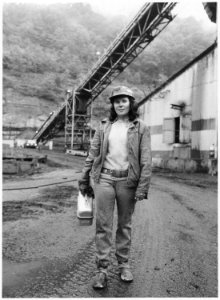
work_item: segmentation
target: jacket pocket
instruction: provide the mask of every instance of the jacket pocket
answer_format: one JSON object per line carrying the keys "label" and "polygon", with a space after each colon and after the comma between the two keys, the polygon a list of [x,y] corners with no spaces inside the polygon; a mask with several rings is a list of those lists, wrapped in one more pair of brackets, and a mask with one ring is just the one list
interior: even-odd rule
{"label": "jacket pocket", "polygon": [[136,163],[135,166],[131,163],[129,167],[129,173],[128,175],[129,179],[135,182],[138,182],[140,177],[140,168]]}

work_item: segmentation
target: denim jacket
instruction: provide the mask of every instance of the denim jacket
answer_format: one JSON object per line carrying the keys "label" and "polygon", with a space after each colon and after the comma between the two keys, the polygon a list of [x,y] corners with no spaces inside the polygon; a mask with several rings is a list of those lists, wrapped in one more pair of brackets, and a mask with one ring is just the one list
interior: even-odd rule
{"label": "denim jacket", "polygon": [[[128,186],[132,187],[136,187],[136,196],[142,196],[145,198],[147,198],[150,181],[151,173],[151,148],[150,133],[149,128],[145,125],[143,121],[139,119],[135,119],[131,124],[128,130],[128,156],[129,166],[128,171],[127,182]],[[99,182],[101,171],[108,149],[108,139],[112,124],[107,118],[101,121],[99,128],[96,131],[90,147],[89,154],[86,159],[81,178],[79,181],[79,185],[89,183],[90,175],[94,182]]]}

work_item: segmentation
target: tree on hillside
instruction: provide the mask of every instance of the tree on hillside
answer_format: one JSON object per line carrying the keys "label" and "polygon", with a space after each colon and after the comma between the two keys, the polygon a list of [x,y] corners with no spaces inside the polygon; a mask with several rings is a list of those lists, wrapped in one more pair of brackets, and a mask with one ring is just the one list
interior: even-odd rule
{"label": "tree on hillside", "polygon": [[[13,88],[12,82],[16,82],[15,92],[27,96],[40,98],[50,102],[60,103],[66,89],[76,87],[98,59],[97,52],[102,55],[123,28],[124,24],[130,22],[121,16],[105,18],[99,14],[92,11],[91,6],[80,3],[73,4],[36,5],[30,4],[4,4],[3,9],[3,71],[4,83],[3,88]],[[145,93],[147,88],[152,89],[160,84],[207,48],[213,41],[213,32],[205,31],[199,22],[192,18],[186,19],[176,18],[131,64],[116,80],[131,87],[136,86]],[[24,76],[26,85],[21,83]]]}

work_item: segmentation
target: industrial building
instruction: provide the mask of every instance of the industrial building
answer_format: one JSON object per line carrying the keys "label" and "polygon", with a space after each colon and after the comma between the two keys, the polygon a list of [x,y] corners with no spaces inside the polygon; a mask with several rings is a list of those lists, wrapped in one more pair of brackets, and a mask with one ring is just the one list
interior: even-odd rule
{"label": "industrial building", "polygon": [[[217,169],[217,88],[217,41],[183,68],[139,102],[142,113],[142,118],[151,129],[153,166],[180,171],[204,171],[213,174]],[[77,89],[67,91],[66,100],[57,110],[52,112],[32,137],[38,143],[42,143],[51,149],[55,138],[67,153],[87,155],[92,133],[90,122],[92,114],[91,104],[106,87],[110,85],[113,81],[169,24],[175,17],[171,12],[177,3],[146,3],[134,18],[116,38],[96,64],[90,71]],[[217,3],[206,3],[202,4],[212,22],[216,22]],[[4,135],[4,143],[11,147],[15,146],[11,138],[16,137],[16,132],[5,130]],[[16,144],[21,146],[26,140],[17,140]]]}
{"label": "industrial building", "polygon": [[144,99],[140,103],[142,107],[142,118],[150,128],[151,132],[151,136],[153,164],[155,166],[181,171],[202,171],[215,172],[217,169],[217,136],[218,132],[217,127],[218,108],[217,101],[217,44],[215,43],[210,47],[164,83]]}

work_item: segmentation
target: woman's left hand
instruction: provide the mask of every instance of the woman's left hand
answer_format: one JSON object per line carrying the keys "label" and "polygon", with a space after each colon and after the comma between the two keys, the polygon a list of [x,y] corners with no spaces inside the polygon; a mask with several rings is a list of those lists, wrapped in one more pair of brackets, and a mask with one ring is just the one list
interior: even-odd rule
{"label": "woman's left hand", "polygon": [[143,196],[136,196],[135,199],[135,201],[141,201],[148,198],[145,197]]}
{"label": "woman's left hand", "polygon": [[148,199],[148,193],[136,193],[135,197],[135,201],[141,201],[145,199]]}

